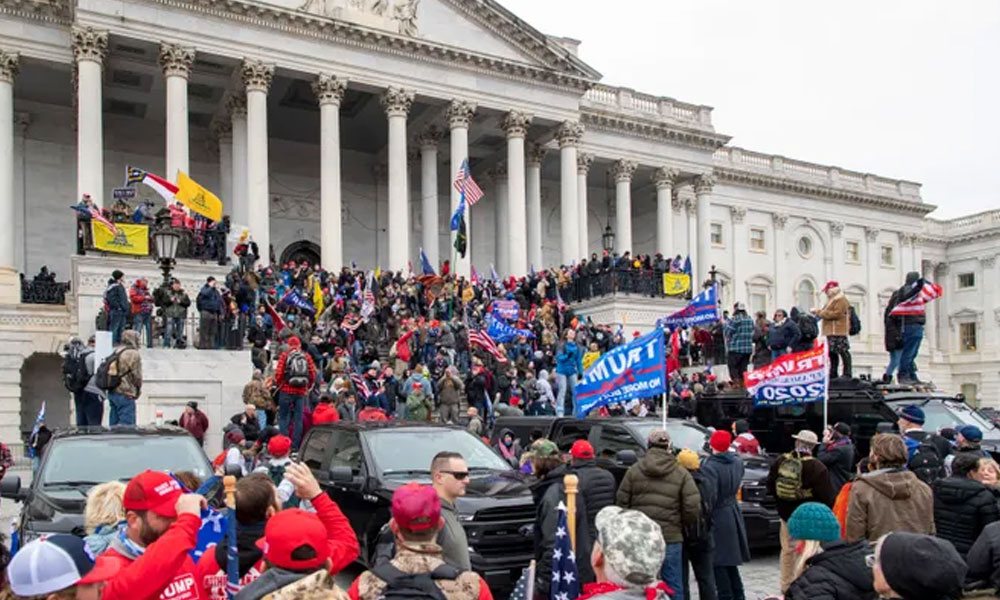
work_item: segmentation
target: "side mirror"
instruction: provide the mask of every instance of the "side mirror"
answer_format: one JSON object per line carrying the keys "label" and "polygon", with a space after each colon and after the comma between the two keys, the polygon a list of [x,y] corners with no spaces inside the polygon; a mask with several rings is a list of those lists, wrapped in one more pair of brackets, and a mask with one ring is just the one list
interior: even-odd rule
{"label": "side mirror", "polygon": [[240,465],[226,464],[223,470],[225,476],[233,476],[239,480],[243,475],[242,469]]}
{"label": "side mirror", "polygon": [[620,450],[616,455],[616,460],[620,463],[625,466],[630,466],[636,463],[638,459],[635,450]]}
{"label": "side mirror", "polygon": [[354,481],[353,474],[351,468],[346,466],[334,466],[329,469],[328,474],[330,483],[350,484]]}
{"label": "side mirror", "polygon": [[5,475],[0,483],[0,497],[10,499],[17,501],[22,501],[26,496],[22,488],[21,479],[19,475]]}

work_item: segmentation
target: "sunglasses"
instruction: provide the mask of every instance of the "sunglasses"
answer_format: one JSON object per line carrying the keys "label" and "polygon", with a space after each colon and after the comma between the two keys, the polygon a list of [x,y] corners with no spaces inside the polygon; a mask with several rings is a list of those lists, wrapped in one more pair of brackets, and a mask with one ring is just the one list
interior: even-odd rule
{"label": "sunglasses", "polygon": [[441,472],[449,474],[453,476],[456,480],[460,481],[464,480],[469,477],[470,473],[467,471],[454,471],[442,470]]}

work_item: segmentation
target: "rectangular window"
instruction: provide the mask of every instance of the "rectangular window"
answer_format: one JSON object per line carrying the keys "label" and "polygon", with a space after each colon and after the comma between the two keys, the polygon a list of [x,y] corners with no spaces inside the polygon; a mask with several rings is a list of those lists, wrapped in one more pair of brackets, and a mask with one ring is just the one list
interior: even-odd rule
{"label": "rectangular window", "polygon": [[755,314],[762,311],[766,314],[767,310],[766,303],[766,294],[762,293],[753,293],[750,297],[750,305],[751,311]]}
{"label": "rectangular window", "polygon": [[968,273],[960,273],[958,276],[958,288],[961,289],[975,288],[975,273],[970,272]]}
{"label": "rectangular window", "polygon": [[848,263],[860,264],[860,245],[858,241],[847,241],[845,244],[845,258]]}
{"label": "rectangular window", "polygon": [[723,231],[721,223],[711,223],[711,242],[713,246],[718,247],[724,247],[723,236]]}
{"label": "rectangular window", "polygon": [[884,267],[894,267],[894,248],[891,246],[882,246],[880,255],[881,261],[881,265]]}
{"label": "rectangular window", "polygon": [[962,323],[959,325],[960,347],[960,351],[965,352],[975,352],[977,349],[977,330],[975,322],[971,322],[967,323]]}
{"label": "rectangular window", "polygon": [[763,252],[766,250],[765,245],[765,232],[763,228],[752,227],[749,231],[750,235],[750,251]]}

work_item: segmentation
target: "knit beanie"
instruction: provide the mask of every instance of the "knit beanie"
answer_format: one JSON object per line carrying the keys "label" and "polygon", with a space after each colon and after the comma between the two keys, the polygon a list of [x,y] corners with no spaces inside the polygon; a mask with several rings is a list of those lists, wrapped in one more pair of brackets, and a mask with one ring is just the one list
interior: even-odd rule
{"label": "knit beanie", "polygon": [[955,596],[962,588],[968,566],[950,542],[933,536],[901,532],[889,534],[883,541],[880,550],[879,563],[887,584],[905,600],[930,599]]}
{"label": "knit beanie", "polygon": [[803,541],[811,540],[826,542],[839,540],[841,536],[841,527],[836,517],[830,508],[823,504],[816,502],[807,502],[797,507],[788,520],[787,524],[789,536],[793,539]]}

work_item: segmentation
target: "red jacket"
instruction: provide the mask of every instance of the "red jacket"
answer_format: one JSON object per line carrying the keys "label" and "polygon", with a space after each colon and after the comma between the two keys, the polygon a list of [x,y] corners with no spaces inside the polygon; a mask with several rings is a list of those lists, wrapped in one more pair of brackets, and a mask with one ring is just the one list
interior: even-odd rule
{"label": "red jacket", "polygon": [[[316,377],[316,369],[311,357],[301,348],[301,344],[297,337],[293,337],[289,339],[289,350],[281,354],[278,361],[275,373],[275,380],[279,387],[279,391],[292,394],[303,395],[307,393],[314,385]],[[285,380],[285,369],[288,356],[293,351],[301,351],[307,360],[309,371],[309,383],[307,387],[295,387],[288,384]]]}
{"label": "red jacket", "polygon": [[318,425],[324,423],[329,423],[338,422],[340,419],[337,409],[332,403],[328,403],[320,402],[316,407],[312,415],[312,425]]}
{"label": "red jacket", "polygon": [[390,420],[385,411],[380,408],[372,406],[366,406],[359,412],[357,419],[360,422],[368,421],[375,422],[384,422]]}
{"label": "red jacket", "polygon": [[147,315],[152,313],[153,305],[153,299],[147,287],[141,284],[137,281],[129,290],[129,299],[131,307],[131,315],[142,314]]}
{"label": "red jacket", "polygon": [[760,448],[759,441],[749,433],[741,434],[734,438],[731,448],[736,452],[740,454],[760,455]]}
{"label": "red jacket", "polygon": [[209,427],[208,417],[202,411],[195,409],[193,414],[189,414],[185,411],[181,416],[179,420],[179,425],[190,433],[199,442],[203,441],[205,433]]}
{"label": "red jacket", "polygon": [[103,587],[102,600],[205,600],[201,586],[196,584],[195,565],[188,553],[196,546],[197,533],[201,525],[200,518],[192,514],[182,514],[157,541],[149,546],[141,557],[133,561],[111,548],[102,554],[120,563],[120,571]]}

